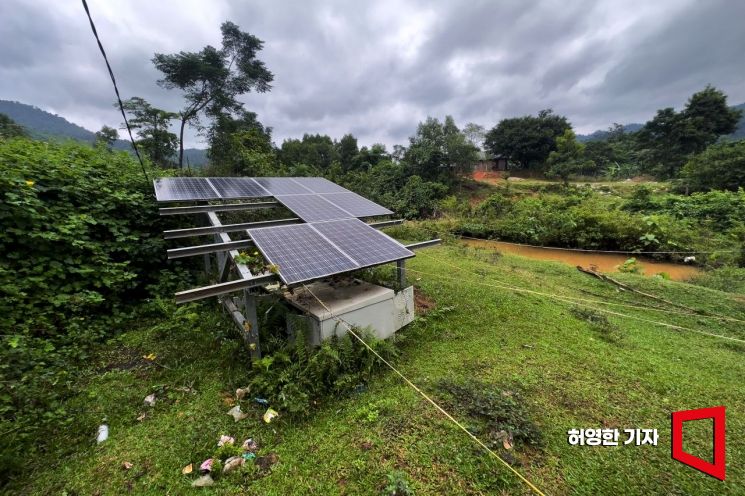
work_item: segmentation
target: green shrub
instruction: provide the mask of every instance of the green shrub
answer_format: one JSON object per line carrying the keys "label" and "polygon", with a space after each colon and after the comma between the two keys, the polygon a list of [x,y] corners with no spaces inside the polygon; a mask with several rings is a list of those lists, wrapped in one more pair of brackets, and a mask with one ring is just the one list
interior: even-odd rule
{"label": "green shrub", "polygon": [[[0,347],[0,418],[4,427],[13,422],[14,443],[22,443],[32,430],[49,424],[59,428],[72,421],[62,400],[75,385],[75,366],[85,362],[92,346],[119,327],[129,312],[126,302],[138,300],[145,292],[144,287],[157,280],[164,256],[156,205],[152,197],[152,186],[145,180],[138,164],[129,154],[72,143],[58,144],[16,139],[0,142],[0,223],[3,228],[0,233],[0,325],[3,337]],[[1,448],[7,454],[7,445]]]}

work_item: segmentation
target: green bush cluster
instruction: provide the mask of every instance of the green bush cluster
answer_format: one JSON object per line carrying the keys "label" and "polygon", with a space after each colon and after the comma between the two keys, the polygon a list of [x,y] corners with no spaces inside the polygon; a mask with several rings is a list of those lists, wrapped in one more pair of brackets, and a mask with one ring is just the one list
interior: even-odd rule
{"label": "green bush cluster", "polygon": [[[745,241],[743,222],[745,218],[745,195],[742,191],[736,192],[715,191],[684,196],[665,193],[659,195],[643,185],[633,190],[628,198],[605,191],[596,191],[589,187],[566,187],[557,192],[542,192],[534,195],[515,192],[502,188],[471,209],[470,213],[449,218],[447,222],[454,233],[460,235],[504,240],[535,245],[604,250],[653,251],[719,251],[703,256],[699,259],[717,265],[745,262],[742,252]],[[682,259],[683,254],[675,256],[659,255],[658,258]]]}
{"label": "green bush cluster", "polygon": [[89,359],[90,347],[121,325],[129,311],[126,303],[141,298],[144,286],[156,280],[164,255],[156,205],[152,198],[152,186],[145,179],[139,165],[129,154],[72,143],[47,143],[20,139],[0,140],[0,226],[0,328],[0,418],[4,427],[13,422],[13,431],[23,438],[31,429],[49,424],[60,427],[71,421],[62,401],[75,384],[75,368]]}

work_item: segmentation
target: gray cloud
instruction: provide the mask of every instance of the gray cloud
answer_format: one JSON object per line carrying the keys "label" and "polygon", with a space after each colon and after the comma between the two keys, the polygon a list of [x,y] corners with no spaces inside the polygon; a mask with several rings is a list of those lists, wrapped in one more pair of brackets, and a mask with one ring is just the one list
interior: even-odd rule
{"label": "gray cloud", "polygon": [[[528,114],[550,107],[569,118],[581,133],[618,122],[644,121],[662,106],[681,106],[689,95],[710,83],[729,93],[731,103],[745,102],[745,68],[741,53],[745,46],[745,31],[740,26],[745,14],[745,3],[722,0],[649,2],[641,0],[599,3],[591,0],[568,2],[477,1],[465,3],[441,1],[315,2],[299,1],[243,3],[236,0],[160,2],[139,1],[118,3],[101,0],[89,2],[124,96],[142,96],[158,106],[176,111],[181,104],[180,94],[157,87],[158,74],[150,62],[153,53],[200,49],[205,44],[219,45],[219,24],[228,18],[266,42],[260,56],[276,76],[272,92],[242,97],[248,108],[258,113],[262,122],[274,128],[275,141],[308,133],[324,133],[336,137],[351,131],[364,143],[404,144],[425,116],[453,115],[461,125],[472,121],[491,127],[504,117]],[[0,39],[5,40],[0,55],[0,98],[17,100],[50,110],[90,129],[119,124],[108,77],[79,3],[9,1],[0,3]],[[198,145],[200,139],[193,132],[188,136],[189,145]]]}

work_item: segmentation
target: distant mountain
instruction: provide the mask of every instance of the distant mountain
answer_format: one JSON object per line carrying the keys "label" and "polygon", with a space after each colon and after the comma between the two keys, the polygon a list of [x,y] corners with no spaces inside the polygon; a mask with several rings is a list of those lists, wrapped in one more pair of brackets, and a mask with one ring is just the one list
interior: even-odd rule
{"label": "distant mountain", "polygon": [[[14,101],[0,100],[0,113],[5,114],[26,129],[33,138],[43,140],[58,140],[71,139],[91,143],[95,143],[95,133],[69,121],[62,117],[45,111],[33,106]],[[184,161],[191,166],[200,167],[208,163],[206,149],[186,148],[184,152]],[[127,140],[118,139],[112,147],[121,150],[132,151],[131,143]]]}
{"label": "distant mountain", "polygon": [[[743,110],[743,115],[740,120],[737,128],[735,132],[725,137],[727,139],[735,139],[733,140],[745,139],[745,102],[730,108]],[[607,130],[597,130],[590,134],[586,135],[577,135],[577,141],[584,142],[606,139],[609,133]],[[635,123],[625,124],[624,127],[625,132],[633,132],[637,131],[643,127],[643,124]]]}

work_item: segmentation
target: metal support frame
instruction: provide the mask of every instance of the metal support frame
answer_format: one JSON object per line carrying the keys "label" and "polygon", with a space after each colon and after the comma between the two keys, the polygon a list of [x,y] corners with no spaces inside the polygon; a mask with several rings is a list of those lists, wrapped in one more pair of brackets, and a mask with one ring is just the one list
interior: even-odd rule
{"label": "metal support frame", "polygon": [[248,229],[278,226],[292,224],[296,224],[302,222],[300,218],[288,218],[286,219],[230,224],[215,226],[216,225],[202,227],[167,230],[163,232],[164,239],[172,239],[222,233],[242,231]]}
{"label": "metal support frame", "polygon": [[216,243],[178,248],[167,250],[168,259],[173,259],[224,251],[232,251],[241,248],[247,248],[253,246],[253,241],[249,239],[243,240]]}
{"label": "metal support frame", "polygon": [[397,280],[400,288],[402,289],[406,287],[406,277],[405,260],[404,259],[396,261],[397,275]]}
{"label": "metal support frame", "polygon": [[257,209],[272,208],[279,206],[279,202],[273,201],[267,202],[235,203],[232,204],[202,205],[177,207],[167,207],[159,209],[159,215],[172,215],[230,211]]}

